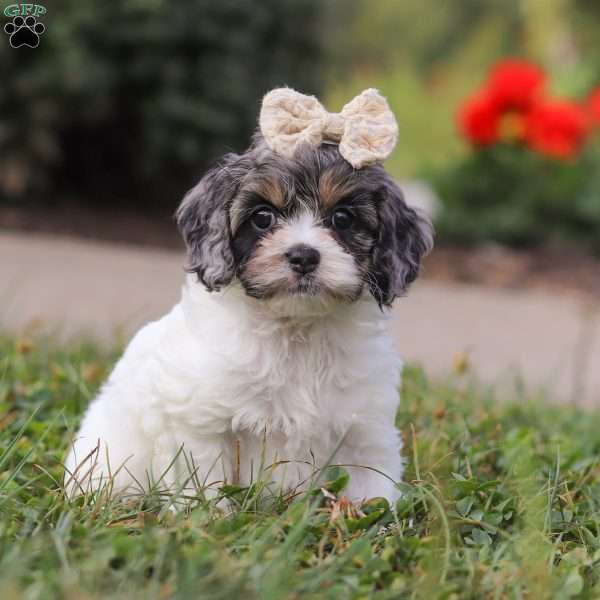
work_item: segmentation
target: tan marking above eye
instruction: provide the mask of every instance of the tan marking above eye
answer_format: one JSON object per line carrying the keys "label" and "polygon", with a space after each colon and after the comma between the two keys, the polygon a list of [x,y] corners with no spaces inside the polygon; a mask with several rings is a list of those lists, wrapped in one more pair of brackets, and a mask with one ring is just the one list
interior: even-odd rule
{"label": "tan marking above eye", "polygon": [[259,195],[278,208],[283,208],[286,202],[286,198],[284,190],[275,179],[264,177],[262,177],[252,182],[246,189]]}
{"label": "tan marking above eye", "polygon": [[339,173],[332,169],[327,169],[320,177],[318,187],[319,198],[322,205],[327,208],[331,208],[339,201],[350,194],[354,186],[352,181],[348,178],[341,178]]}

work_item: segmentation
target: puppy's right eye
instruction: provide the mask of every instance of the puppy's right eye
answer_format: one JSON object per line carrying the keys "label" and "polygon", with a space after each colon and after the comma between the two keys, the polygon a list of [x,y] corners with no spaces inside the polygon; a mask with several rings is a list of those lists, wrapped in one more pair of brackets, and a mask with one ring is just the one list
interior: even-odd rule
{"label": "puppy's right eye", "polygon": [[332,219],[332,223],[335,228],[342,231],[346,230],[350,228],[353,222],[354,218],[353,214],[348,210],[344,208],[341,208],[336,210],[333,214]]}
{"label": "puppy's right eye", "polygon": [[263,232],[267,231],[272,228],[276,220],[275,215],[273,211],[267,208],[261,208],[254,212],[251,218],[251,222],[254,228],[258,231]]}

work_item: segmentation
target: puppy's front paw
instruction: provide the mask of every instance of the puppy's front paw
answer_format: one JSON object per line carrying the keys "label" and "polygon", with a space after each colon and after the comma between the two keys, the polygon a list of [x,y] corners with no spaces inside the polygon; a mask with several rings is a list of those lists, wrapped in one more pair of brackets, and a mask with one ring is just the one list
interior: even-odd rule
{"label": "puppy's front paw", "polygon": [[360,504],[375,498],[384,498],[391,504],[398,500],[401,494],[395,482],[381,474],[367,469],[354,468],[350,470],[350,481],[346,491],[347,496],[355,503]]}

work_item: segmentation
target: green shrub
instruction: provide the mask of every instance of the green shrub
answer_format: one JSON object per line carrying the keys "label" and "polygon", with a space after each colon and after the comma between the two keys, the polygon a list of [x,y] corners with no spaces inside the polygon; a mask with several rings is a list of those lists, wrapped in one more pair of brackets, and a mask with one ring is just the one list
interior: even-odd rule
{"label": "green shrub", "polygon": [[547,244],[575,243],[600,250],[600,162],[591,150],[573,162],[552,159],[515,145],[500,144],[475,151],[457,165],[430,174],[430,179],[445,205],[436,226],[441,238],[456,243],[476,243],[492,241],[514,246],[531,246]]}
{"label": "green shrub", "polygon": [[145,206],[153,203],[174,206],[173,193],[179,195],[214,158],[227,151],[244,149],[254,128],[260,97],[271,87],[287,84],[312,93],[319,92],[321,49],[319,0],[220,0],[196,0],[181,5],[159,0],[109,2],[62,0],[51,4],[42,20],[47,28],[37,49],[11,48],[7,42],[0,45],[0,156],[0,199],[39,195],[83,194],[109,202],[133,201]]}

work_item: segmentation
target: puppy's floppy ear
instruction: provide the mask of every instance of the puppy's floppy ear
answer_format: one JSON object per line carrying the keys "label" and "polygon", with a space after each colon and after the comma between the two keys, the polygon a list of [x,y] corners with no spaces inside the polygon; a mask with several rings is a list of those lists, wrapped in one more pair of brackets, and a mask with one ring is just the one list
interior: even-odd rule
{"label": "puppy's floppy ear", "polygon": [[390,179],[380,188],[378,208],[379,220],[379,237],[373,252],[373,258],[371,292],[379,304],[389,306],[397,296],[401,296],[418,276],[422,258],[433,248],[433,228],[431,223],[426,217],[407,205],[399,187]]}
{"label": "puppy's floppy ear", "polygon": [[240,158],[234,154],[226,155],[222,162],[207,172],[197,185],[185,195],[176,213],[178,226],[187,247],[188,257],[187,271],[196,273],[199,279],[209,291],[217,290],[231,282],[235,272],[235,263],[231,247],[231,238],[229,218],[229,210],[233,198],[237,190],[239,180],[235,175],[236,169],[230,167]]}

